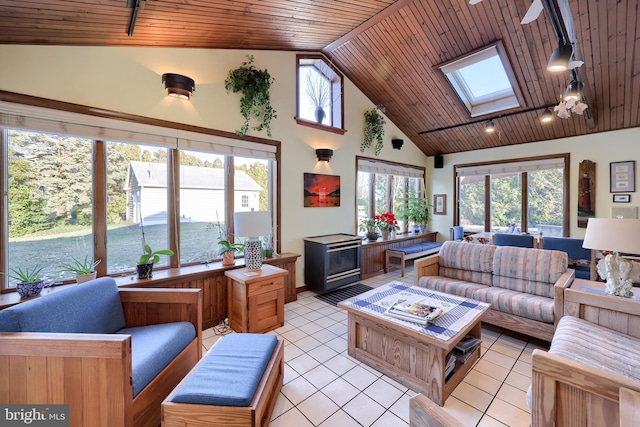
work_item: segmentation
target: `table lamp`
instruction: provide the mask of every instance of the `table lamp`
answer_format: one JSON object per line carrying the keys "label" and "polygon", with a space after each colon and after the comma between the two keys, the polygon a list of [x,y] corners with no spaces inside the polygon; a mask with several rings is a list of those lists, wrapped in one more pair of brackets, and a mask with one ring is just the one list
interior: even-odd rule
{"label": "table lamp", "polygon": [[271,213],[267,211],[251,211],[247,212],[238,212],[234,213],[234,235],[242,237],[247,237],[248,239],[245,244],[245,264],[247,269],[253,271],[260,270],[262,265],[262,244],[258,237],[269,235],[272,229],[271,217]]}
{"label": "table lamp", "polygon": [[640,219],[606,218],[589,218],[583,244],[583,248],[613,252],[598,262],[597,267],[598,275],[607,282],[605,290],[608,294],[625,297],[633,296],[632,288],[634,280],[640,279],[640,263],[629,260],[619,256],[619,252],[634,254],[640,254]]}

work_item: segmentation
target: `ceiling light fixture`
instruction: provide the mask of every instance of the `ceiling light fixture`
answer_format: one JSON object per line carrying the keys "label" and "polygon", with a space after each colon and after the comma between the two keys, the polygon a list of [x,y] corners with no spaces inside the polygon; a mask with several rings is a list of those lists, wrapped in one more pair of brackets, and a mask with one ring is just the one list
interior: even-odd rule
{"label": "ceiling light fixture", "polygon": [[550,109],[552,108],[547,108],[541,117],[541,122],[543,123],[547,123],[553,120],[553,111]]}
{"label": "ceiling light fixture", "polygon": [[162,75],[162,81],[165,85],[168,95],[185,99],[190,99],[195,89],[195,83],[193,79],[183,75],[171,73],[166,73]]}
{"label": "ceiling light fixture", "polygon": [[488,120],[485,124],[485,132],[490,133],[496,132],[495,131],[495,126],[492,120]]}
{"label": "ceiling light fixture", "polygon": [[564,97],[564,101],[572,100],[577,101],[583,98],[583,88],[584,86],[582,82],[574,78],[567,87]]}
{"label": "ceiling light fixture", "polygon": [[556,72],[565,71],[569,69],[569,63],[571,59],[573,52],[573,48],[571,44],[560,41],[558,47],[553,52],[549,60],[547,67],[548,71]]}

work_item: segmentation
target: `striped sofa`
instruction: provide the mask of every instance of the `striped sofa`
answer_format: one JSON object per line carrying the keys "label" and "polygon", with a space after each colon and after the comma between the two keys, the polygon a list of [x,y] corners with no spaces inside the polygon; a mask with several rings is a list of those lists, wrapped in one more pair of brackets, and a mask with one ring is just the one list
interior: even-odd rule
{"label": "striped sofa", "polygon": [[469,244],[464,242],[446,241],[438,254],[416,261],[414,285],[490,303],[492,309],[484,316],[483,321],[548,341],[552,339],[555,327],[563,314],[564,289],[570,285],[574,278],[574,271],[567,268],[568,262],[566,252],[517,247]]}

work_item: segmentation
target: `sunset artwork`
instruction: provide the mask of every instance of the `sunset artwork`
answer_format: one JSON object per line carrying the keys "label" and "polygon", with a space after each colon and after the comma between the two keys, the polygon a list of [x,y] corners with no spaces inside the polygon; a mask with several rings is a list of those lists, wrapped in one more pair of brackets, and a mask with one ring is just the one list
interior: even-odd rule
{"label": "sunset artwork", "polygon": [[333,207],[340,206],[340,176],[318,174],[308,173],[304,173],[304,207]]}

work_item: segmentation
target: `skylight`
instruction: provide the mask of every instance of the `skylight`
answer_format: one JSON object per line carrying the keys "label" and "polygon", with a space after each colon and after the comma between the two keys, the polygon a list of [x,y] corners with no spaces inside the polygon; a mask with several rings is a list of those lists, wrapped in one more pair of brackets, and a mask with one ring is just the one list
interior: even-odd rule
{"label": "skylight", "polygon": [[439,66],[460,99],[473,117],[489,114],[522,106],[518,98],[512,81],[509,77],[510,73],[506,70],[508,65],[505,57],[501,55],[500,45],[497,43],[479,51]]}

